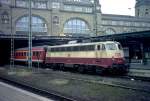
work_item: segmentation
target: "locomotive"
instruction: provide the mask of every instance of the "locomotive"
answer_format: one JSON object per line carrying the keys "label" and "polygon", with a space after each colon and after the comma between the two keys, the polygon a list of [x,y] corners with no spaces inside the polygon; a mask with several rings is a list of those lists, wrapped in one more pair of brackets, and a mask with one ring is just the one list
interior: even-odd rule
{"label": "locomotive", "polygon": [[[82,43],[69,44],[50,46],[42,46],[32,47],[32,60],[33,64],[39,64],[43,66],[41,67],[45,67],[45,66],[49,67],[62,69],[69,68],[69,67],[80,72],[83,72],[87,70],[91,70],[97,72],[102,73],[106,71],[110,72],[121,73],[125,73],[128,71],[128,67],[127,67],[125,62],[124,55],[122,47],[119,42],[113,41],[106,41],[102,42],[98,42]],[[17,62],[22,62],[27,63],[28,59],[28,54],[27,56],[28,50],[28,48],[22,48],[15,50],[15,54],[14,61]]]}

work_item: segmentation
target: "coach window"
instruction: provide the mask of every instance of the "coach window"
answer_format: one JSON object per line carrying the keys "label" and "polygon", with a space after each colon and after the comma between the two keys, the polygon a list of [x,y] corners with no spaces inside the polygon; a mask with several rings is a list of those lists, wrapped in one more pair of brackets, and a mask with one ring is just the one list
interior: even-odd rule
{"label": "coach window", "polygon": [[41,53],[42,52],[36,52],[36,56],[39,57]]}
{"label": "coach window", "polygon": [[33,52],[33,56],[35,56],[35,52]]}
{"label": "coach window", "polygon": [[33,56],[36,56],[36,52],[33,52]]}
{"label": "coach window", "polygon": [[26,52],[24,52],[24,56],[26,56]]}
{"label": "coach window", "polygon": [[33,52],[33,56],[38,56],[38,52]]}

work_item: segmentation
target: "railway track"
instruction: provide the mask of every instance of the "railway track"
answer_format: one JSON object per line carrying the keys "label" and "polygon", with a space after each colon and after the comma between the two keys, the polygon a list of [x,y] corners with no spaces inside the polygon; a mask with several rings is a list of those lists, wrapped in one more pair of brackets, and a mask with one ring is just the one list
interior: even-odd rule
{"label": "railway track", "polygon": [[[71,75],[67,73],[68,74],[64,73],[61,73],[59,76],[58,74],[55,76],[61,77],[65,78],[63,79],[68,79],[81,81],[91,83],[95,83],[103,85],[105,85],[109,86],[122,88],[127,89],[140,91],[150,93],[150,86],[148,86],[148,88],[143,86],[141,87],[136,85],[136,83],[132,84],[130,84],[133,83],[132,81],[138,82],[141,83],[141,81],[149,81],[149,78],[140,77],[126,76],[121,76],[107,77],[109,76],[103,77],[105,76],[101,77],[101,76],[99,77],[98,75],[94,75],[90,76],[91,75],[86,74],[82,76],[76,76],[79,75],[83,75],[81,74],[77,74]],[[127,83],[122,82],[123,79],[124,81],[128,80],[130,82],[132,82],[129,84]],[[121,81],[117,80],[120,79]],[[53,74],[55,75],[55,73]]]}
{"label": "railway track", "polygon": [[16,80],[15,80],[5,77],[0,76],[0,80],[4,82],[15,86],[21,88],[32,92],[40,95],[54,100],[55,101],[77,101],[77,100],[70,97],[67,97],[57,93],[48,91],[37,87],[32,87],[34,86],[30,85],[29,84],[22,81],[21,82]]}
{"label": "railway track", "polygon": [[[108,75],[104,76],[104,77],[113,78],[117,78],[124,79],[133,80],[146,81],[150,82],[150,78],[148,77],[132,76],[128,75],[123,76],[115,75],[117,76],[113,75],[106,76]],[[99,74],[95,74],[91,76],[96,76],[94,77],[99,76]],[[80,72],[76,73],[79,74],[79,73]],[[39,68],[38,67],[38,69],[39,69]],[[41,70],[42,70],[42,69],[41,68]],[[87,73],[87,75],[88,75],[88,74]]]}
{"label": "railway track", "polygon": [[73,80],[77,80],[91,83],[96,83],[109,86],[114,87],[119,87],[120,88],[133,90],[145,92],[150,93],[150,89],[146,89],[133,87],[127,86],[117,83],[113,83],[105,81],[101,81],[89,80],[85,80],[81,79],[71,78]]}
{"label": "railway track", "polygon": [[125,75],[127,76],[118,76],[118,78],[127,79],[136,80],[143,81],[150,82],[150,77],[146,77],[136,76]]}
{"label": "railway track", "polygon": [[[53,74],[57,77],[60,77],[66,79],[81,81],[91,83],[95,83],[103,85],[105,85],[113,87],[117,87],[121,88],[126,89],[134,90],[142,92],[150,93],[150,86],[146,87],[141,86],[143,87],[141,87],[136,85],[136,82],[135,84],[131,84],[125,83],[121,81],[118,81],[118,79],[122,79],[121,80],[123,79],[125,82],[126,80],[133,81],[150,81],[150,78],[139,77],[129,76],[114,76],[112,77],[108,76],[104,77],[104,76],[102,77],[98,75],[90,75],[86,74],[84,75],[77,73],[79,74],[74,73],[66,72],[67,73],[63,72],[60,72],[59,75],[53,72],[52,70],[48,71],[41,69],[42,71],[41,73],[45,74],[43,75],[48,75],[49,73]],[[73,99],[71,100],[62,100],[65,101],[76,101]],[[53,94],[56,95],[58,94]],[[42,93],[42,90],[41,91]]]}
{"label": "railway track", "polygon": [[124,84],[123,83],[115,82],[110,82],[106,80],[105,81],[101,80],[103,81],[91,80],[88,79],[88,80],[76,78],[71,78],[69,79],[75,80],[82,81],[90,83],[95,83],[103,85],[105,85],[113,87],[119,87],[120,88],[133,90],[145,92],[150,93],[150,87],[149,89],[145,89],[137,87],[133,87],[132,85],[132,87]]}

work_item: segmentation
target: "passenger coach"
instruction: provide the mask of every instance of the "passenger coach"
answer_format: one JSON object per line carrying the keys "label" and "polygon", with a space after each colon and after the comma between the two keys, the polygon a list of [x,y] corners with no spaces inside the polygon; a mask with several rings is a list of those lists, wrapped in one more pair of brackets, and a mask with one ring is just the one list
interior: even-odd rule
{"label": "passenger coach", "polygon": [[[39,46],[35,47],[32,47],[32,61],[33,65],[40,64],[41,65],[42,64],[43,65],[45,61],[46,51],[46,47],[48,46]],[[15,50],[14,59],[15,63],[22,64],[20,63],[27,64],[28,60],[28,48],[20,48]]]}

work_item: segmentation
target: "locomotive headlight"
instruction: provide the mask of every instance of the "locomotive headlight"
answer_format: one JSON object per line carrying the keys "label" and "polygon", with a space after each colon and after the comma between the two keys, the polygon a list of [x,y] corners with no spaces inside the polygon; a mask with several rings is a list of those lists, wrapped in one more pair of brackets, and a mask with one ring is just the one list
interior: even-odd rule
{"label": "locomotive headlight", "polygon": [[113,63],[115,60],[113,55],[112,58]]}
{"label": "locomotive headlight", "polygon": [[115,53],[115,57],[120,58],[121,57],[121,53]]}

